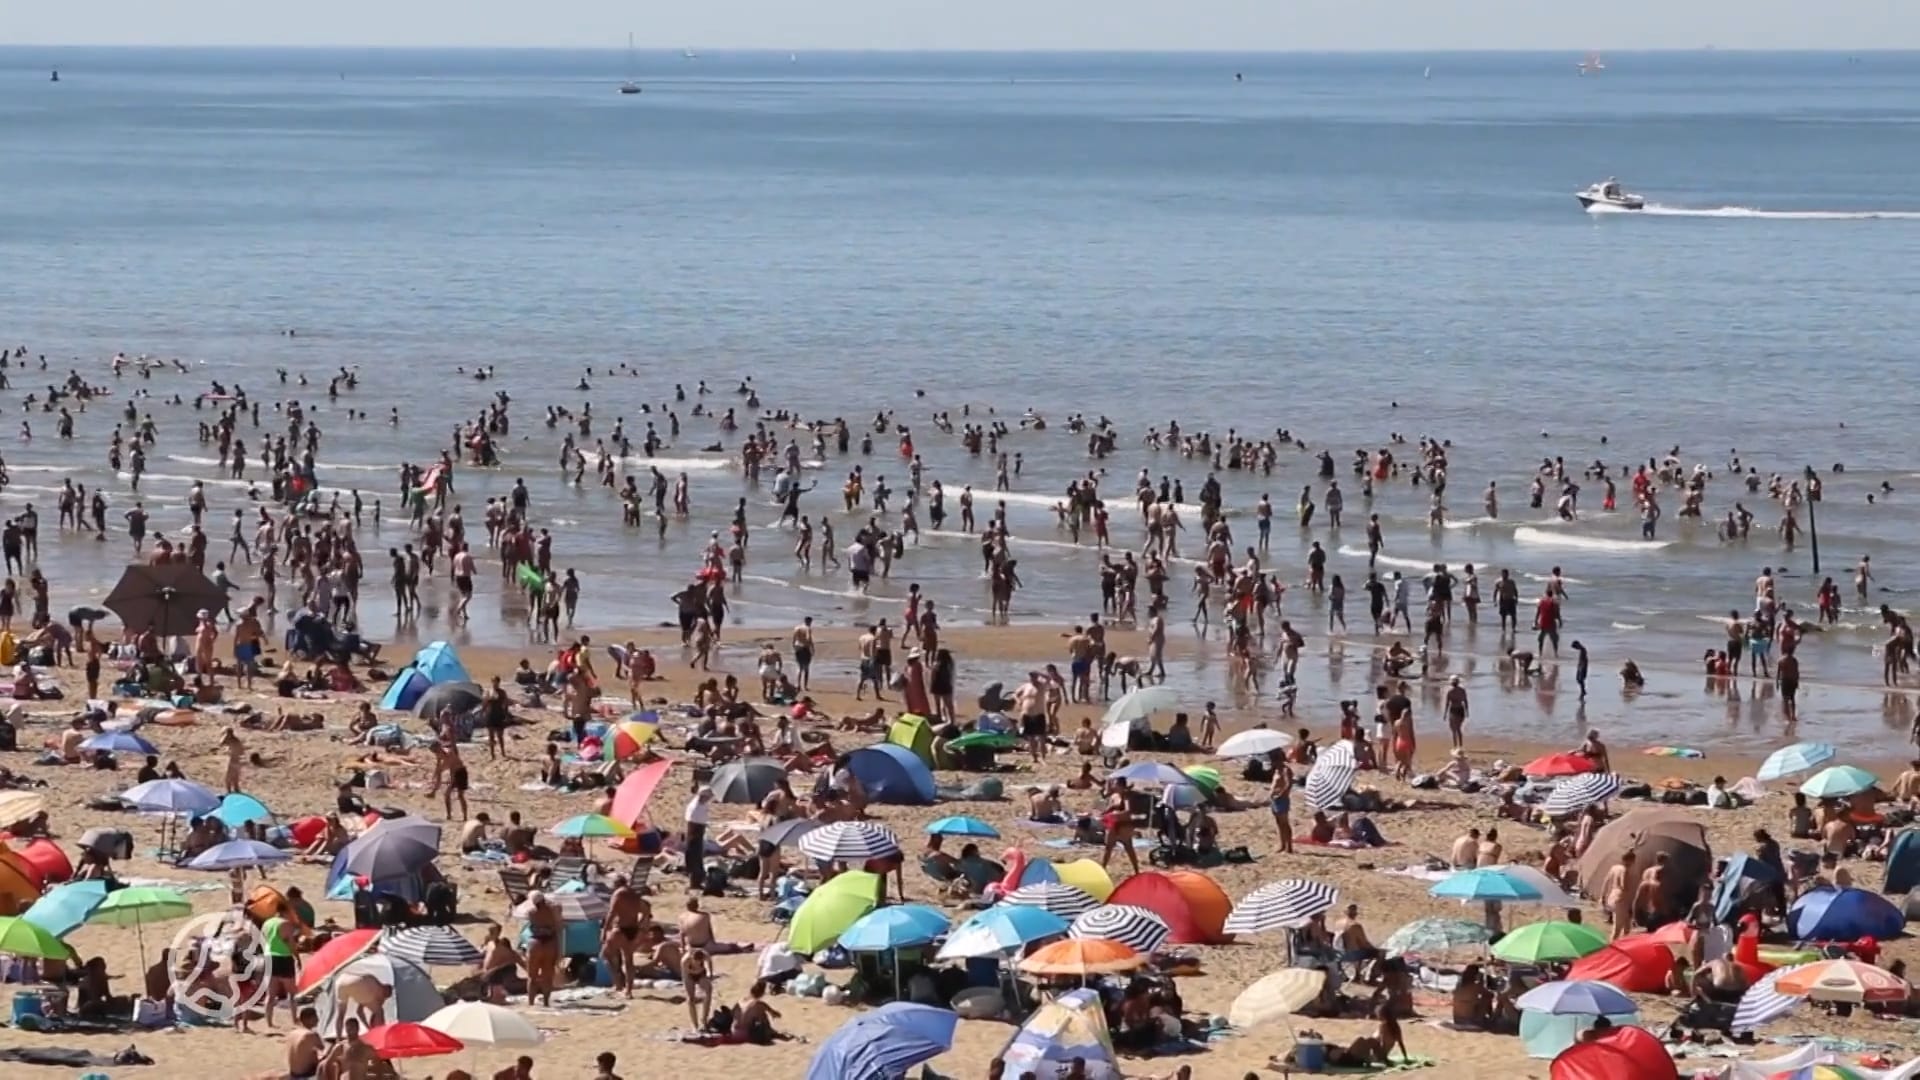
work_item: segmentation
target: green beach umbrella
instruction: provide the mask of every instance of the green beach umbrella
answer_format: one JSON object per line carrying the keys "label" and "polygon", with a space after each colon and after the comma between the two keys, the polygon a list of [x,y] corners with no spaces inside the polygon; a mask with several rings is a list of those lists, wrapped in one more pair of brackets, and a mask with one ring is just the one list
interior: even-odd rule
{"label": "green beach umbrella", "polygon": [[145,961],[143,926],[188,917],[193,914],[192,904],[183,894],[171,889],[155,887],[132,887],[111,892],[87,919],[88,924],[135,928],[143,965]]}
{"label": "green beach umbrella", "polygon": [[949,742],[946,747],[951,750],[966,750],[978,747],[1000,750],[1017,748],[1020,744],[1015,737],[1000,732],[976,731],[961,736]]}
{"label": "green beach umbrella", "polygon": [[1408,955],[1434,957],[1442,956],[1458,951],[1485,951],[1490,940],[1490,931],[1482,924],[1454,918],[1430,917],[1417,920],[1397,929],[1382,945],[1383,953],[1389,957]]}
{"label": "green beach umbrella", "polygon": [[1607,947],[1607,937],[1584,925],[1558,921],[1549,921],[1527,925],[1508,934],[1492,946],[1493,956],[1510,962],[1534,964],[1575,960]]}
{"label": "green beach umbrella", "polygon": [[0,953],[34,959],[66,959],[72,954],[70,948],[47,930],[21,917],[0,917]]}
{"label": "green beach umbrella", "polygon": [[1799,789],[1801,793],[1813,798],[1843,798],[1869,790],[1877,784],[1877,778],[1872,774],[1855,766],[1833,766],[1813,775]]}
{"label": "green beach umbrella", "polygon": [[1218,769],[1211,766],[1201,765],[1186,766],[1182,771],[1190,778],[1194,785],[1211,795],[1221,787],[1223,779]]}
{"label": "green beach umbrella", "polygon": [[878,875],[862,871],[848,871],[837,876],[811,893],[795,912],[789,927],[789,946],[794,952],[811,954],[831,947],[848,927],[877,907],[885,881]]}

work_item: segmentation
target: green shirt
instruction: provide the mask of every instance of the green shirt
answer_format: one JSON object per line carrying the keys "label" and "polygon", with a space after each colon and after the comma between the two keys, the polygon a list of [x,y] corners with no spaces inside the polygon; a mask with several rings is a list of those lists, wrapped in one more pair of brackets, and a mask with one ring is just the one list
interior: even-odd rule
{"label": "green shirt", "polygon": [[275,957],[292,957],[294,953],[292,945],[283,935],[283,929],[288,922],[280,917],[274,917],[265,921],[261,928],[266,941],[268,955]]}

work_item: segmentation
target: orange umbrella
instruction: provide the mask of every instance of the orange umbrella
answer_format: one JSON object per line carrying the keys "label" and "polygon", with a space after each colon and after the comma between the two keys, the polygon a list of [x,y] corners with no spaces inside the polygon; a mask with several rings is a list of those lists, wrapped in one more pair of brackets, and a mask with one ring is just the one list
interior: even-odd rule
{"label": "orange umbrella", "polygon": [[307,958],[302,964],[295,992],[303,995],[326,980],[333,973],[367,952],[375,943],[381,932],[378,927],[355,930],[334,938]]}
{"label": "orange umbrella", "polygon": [[1800,966],[1778,976],[1774,985],[1777,992],[1785,995],[1823,1001],[1859,1003],[1874,1003],[1906,1000],[1911,990],[1904,979],[1880,968],[1853,960],[1826,960]]}
{"label": "orange umbrella", "polygon": [[623,824],[632,825],[640,819],[648,802],[672,766],[672,761],[662,760],[648,763],[636,769],[627,776],[616,791],[608,816]]}
{"label": "orange umbrella", "polygon": [[1145,963],[1145,958],[1132,948],[1122,943],[1103,939],[1067,939],[1044,946],[1020,962],[1019,969],[1030,974],[1077,976],[1083,978],[1092,975],[1135,970]]}

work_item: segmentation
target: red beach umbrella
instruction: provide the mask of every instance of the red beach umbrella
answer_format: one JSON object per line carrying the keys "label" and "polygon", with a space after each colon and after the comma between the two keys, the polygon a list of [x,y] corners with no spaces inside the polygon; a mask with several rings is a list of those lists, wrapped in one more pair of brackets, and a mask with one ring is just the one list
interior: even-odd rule
{"label": "red beach umbrella", "polygon": [[1580,754],[1565,752],[1540,756],[1523,767],[1523,773],[1530,777],[1551,777],[1576,775],[1596,771],[1596,764],[1592,759]]}
{"label": "red beach umbrella", "polygon": [[457,1052],[465,1048],[464,1044],[451,1036],[417,1023],[404,1022],[375,1027],[363,1034],[362,1039],[383,1059],[392,1059],[436,1056]]}

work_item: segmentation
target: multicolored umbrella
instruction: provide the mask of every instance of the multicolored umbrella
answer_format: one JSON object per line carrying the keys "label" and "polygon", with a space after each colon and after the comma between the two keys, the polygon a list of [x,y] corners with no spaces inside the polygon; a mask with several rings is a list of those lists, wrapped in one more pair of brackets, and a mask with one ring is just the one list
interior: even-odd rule
{"label": "multicolored umbrella", "polygon": [[1607,938],[1586,925],[1557,921],[1529,924],[1509,933],[1491,947],[1494,956],[1512,963],[1535,964],[1576,960],[1606,947],[1608,943]]}
{"label": "multicolored umbrella", "polygon": [[1492,936],[1484,924],[1450,918],[1430,917],[1417,920],[1401,927],[1388,937],[1382,946],[1383,953],[1390,957],[1403,956],[1440,958],[1459,951],[1485,952]]}
{"label": "multicolored umbrella", "polygon": [[1869,1080],[1867,1074],[1841,1064],[1815,1064],[1795,1069],[1789,1069],[1771,1074],[1767,1080]]}
{"label": "multicolored umbrella", "polygon": [[1019,963],[1019,969],[1029,974],[1087,977],[1093,975],[1134,971],[1146,963],[1146,958],[1126,944],[1102,939],[1070,939],[1042,946]]}
{"label": "multicolored umbrella", "polygon": [[1775,982],[1775,989],[1783,994],[1819,1001],[1856,1003],[1880,1003],[1906,1000],[1911,991],[1905,980],[1880,968],[1854,960],[1837,959],[1814,962],[1794,968]]}
{"label": "multicolored umbrella", "polygon": [[608,816],[599,814],[582,814],[563,820],[549,830],[552,835],[564,838],[630,838],[636,835],[632,828]]}
{"label": "multicolored umbrella", "polygon": [[638,755],[657,736],[660,725],[658,715],[650,711],[634,713],[624,720],[609,727],[603,735],[601,741],[601,759],[605,761],[620,761]]}

